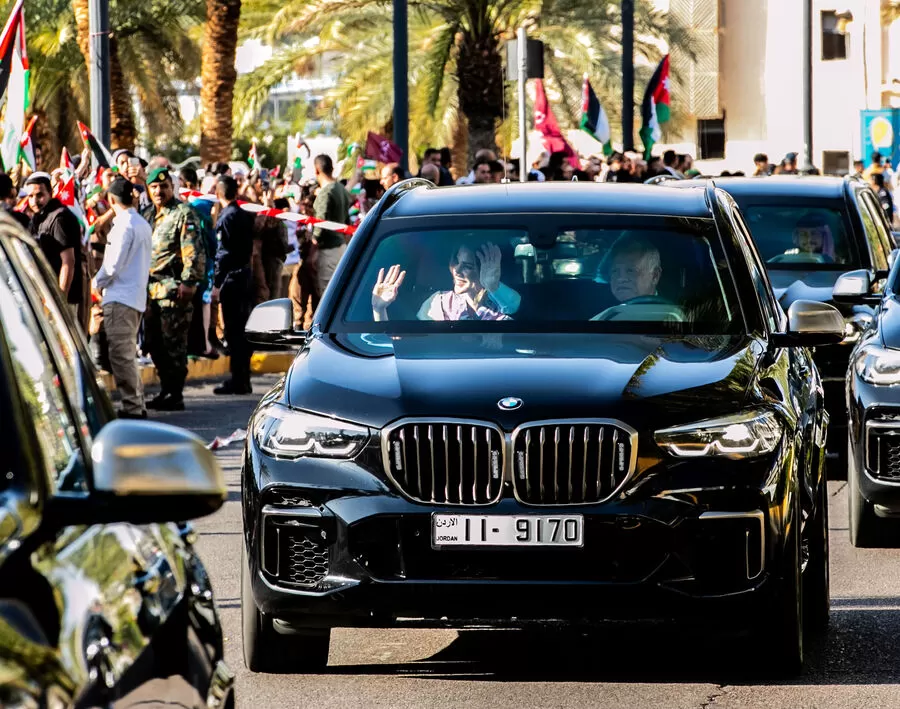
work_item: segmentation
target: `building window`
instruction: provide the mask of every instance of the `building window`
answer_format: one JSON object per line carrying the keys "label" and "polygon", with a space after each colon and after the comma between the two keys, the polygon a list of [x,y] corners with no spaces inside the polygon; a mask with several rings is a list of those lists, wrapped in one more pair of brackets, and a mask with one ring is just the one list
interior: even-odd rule
{"label": "building window", "polygon": [[698,136],[697,140],[699,159],[720,159],[725,157],[725,117],[717,119],[701,119],[697,121],[698,132]]}
{"label": "building window", "polygon": [[828,175],[847,175],[850,171],[850,153],[846,151],[826,151],[822,152],[822,173]]}
{"label": "building window", "polygon": [[834,11],[821,11],[822,40],[822,61],[845,60],[848,55],[849,36],[847,32],[847,25],[850,20],[849,13],[838,13]]}

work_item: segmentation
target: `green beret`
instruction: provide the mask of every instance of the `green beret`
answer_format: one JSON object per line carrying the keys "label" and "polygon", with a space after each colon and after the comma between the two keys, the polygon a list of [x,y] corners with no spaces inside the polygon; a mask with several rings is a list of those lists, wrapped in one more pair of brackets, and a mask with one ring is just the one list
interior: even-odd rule
{"label": "green beret", "polygon": [[171,179],[170,176],[168,167],[158,167],[151,171],[147,179],[147,184],[149,185],[155,182],[164,182]]}

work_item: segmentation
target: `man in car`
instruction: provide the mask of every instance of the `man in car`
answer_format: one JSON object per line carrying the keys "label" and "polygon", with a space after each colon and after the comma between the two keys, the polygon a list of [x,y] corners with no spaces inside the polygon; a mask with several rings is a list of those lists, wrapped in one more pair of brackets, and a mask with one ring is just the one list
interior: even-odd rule
{"label": "man in car", "polygon": [[[624,312],[623,307],[644,306],[658,306],[647,308],[641,319],[656,319],[657,314],[661,320],[683,320],[684,316],[680,308],[659,296],[657,290],[662,272],[661,262],[659,250],[651,243],[643,238],[630,236],[626,234],[616,240],[605,257],[601,269],[606,275],[612,296],[621,304],[606,309],[592,318],[592,320],[603,320],[614,319]],[[637,310],[628,309],[629,318],[638,315]]]}
{"label": "man in car", "polygon": [[806,214],[798,220],[792,235],[794,248],[789,249],[782,255],[776,256],[768,261],[771,263],[788,262],[819,263],[835,263],[834,244],[829,226],[819,217],[814,214]]}
{"label": "man in car", "polygon": [[[437,321],[480,320],[508,320],[518,310],[521,298],[516,291],[500,282],[501,268],[501,253],[499,247],[490,242],[478,248],[477,253],[467,246],[461,246],[454,251],[449,266],[453,282],[453,290],[435,292],[419,308],[416,319]],[[406,275],[399,265],[393,265],[385,275],[384,269],[380,270],[372,295],[373,317],[376,322],[388,320],[387,309],[396,299],[400,287]]]}

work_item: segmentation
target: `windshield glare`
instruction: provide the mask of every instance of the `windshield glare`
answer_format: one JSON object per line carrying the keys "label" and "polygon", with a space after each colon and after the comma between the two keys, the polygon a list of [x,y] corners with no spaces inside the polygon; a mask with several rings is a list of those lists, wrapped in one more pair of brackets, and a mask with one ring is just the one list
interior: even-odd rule
{"label": "windshield glare", "polygon": [[553,227],[550,232],[525,228],[441,229],[412,229],[390,232],[378,240],[349,297],[342,321],[347,331],[401,332],[422,331],[450,331],[464,322],[480,331],[563,331],[666,332],[712,334],[732,333],[743,328],[732,282],[711,221],[698,229],[636,226],[632,228]]}
{"label": "windshield glare", "polygon": [[853,241],[849,238],[841,212],[837,209],[791,205],[749,205],[741,207],[758,249],[764,261],[773,268],[808,268],[812,266],[822,269],[849,270],[857,265],[858,259],[853,247]]}

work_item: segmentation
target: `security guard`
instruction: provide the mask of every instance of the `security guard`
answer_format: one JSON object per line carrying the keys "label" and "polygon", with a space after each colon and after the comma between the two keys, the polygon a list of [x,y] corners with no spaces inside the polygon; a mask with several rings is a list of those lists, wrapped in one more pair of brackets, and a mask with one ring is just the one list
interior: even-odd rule
{"label": "security guard", "polygon": [[166,167],[159,167],[150,172],[147,179],[148,191],[151,204],[141,214],[153,226],[153,240],[148,291],[148,308],[145,321],[145,341],[161,382],[161,393],[147,404],[148,408],[163,411],[184,410],[183,389],[187,373],[187,357],[188,335],[193,310],[192,301],[196,288],[204,279],[206,266],[200,218],[190,206],[176,198],[172,179]]}

